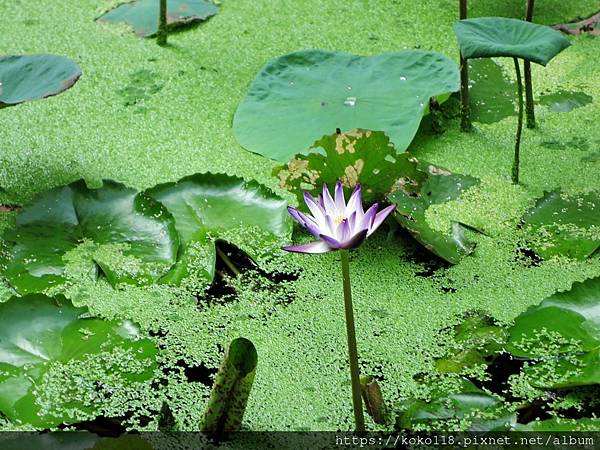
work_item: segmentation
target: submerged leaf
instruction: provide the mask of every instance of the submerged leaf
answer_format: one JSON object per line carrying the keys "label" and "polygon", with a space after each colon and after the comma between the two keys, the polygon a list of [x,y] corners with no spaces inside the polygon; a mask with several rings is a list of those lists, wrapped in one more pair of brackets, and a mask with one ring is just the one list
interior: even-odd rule
{"label": "submerged leaf", "polygon": [[146,195],[116,182],[106,180],[100,189],[91,189],[81,180],[67,186],[55,188],[41,195],[21,211],[17,217],[15,229],[7,231],[4,239],[10,244],[4,276],[19,293],[38,292],[65,282],[68,277],[66,267],[75,253],[80,253],[79,271],[95,279],[99,267],[113,286],[119,283],[142,284],[153,282],[166,273],[175,262],[179,241],[173,218],[162,205]]}
{"label": "submerged leaf", "polygon": [[27,101],[39,99],[59,94],[73,86],[81,76],[81,70],[75,62],[63,56],[42,54],[40,55],[16,55],[0,57],[0,107],[18,104]]}
{"label": "submerged leaf", "polygon": [[517,19],[498,17],[482,17],[478,18],[461,20],[454,25],[454,31],[457,37],[463,58],[513,57],[522,58],[545,66],[556,55],[571,44],[568,40],[558,32],[549,27]]}
{"label": "submerged leaf", "polygon": [[577,259],[583,259],[587,258],[600,248],[600,193],[594,191],[584,194],[569,196],[555,191],[546,193],[538,201],[534,207],[527,211],[523,218],[523,222],[530,238],[532,247],[540,256],[547,258],[556,255],[562,255]]}
{"label": "submerged leaf", "polygon": [[[93,359],[95,364],[104,364],[103,368],[116,381],[125,385],[150,379],[154,371],[156,350],[152,342],[142,338],[138,327],[129,321],[107,321],[95,318],[79,318],[88,312],[86,308],[76,308],[63,297],[52,298],[39,294],[31,294],[20,298],[14,297],[0,305],[0,412],[16,423],[27,423],[39,428],[55,426],[61,423],[96,417],[101,397],[97,392],[98,399],[80,398],[75,393],[78,386],[64,386],[65,392],[64,405],[56,404],[45,397],[50,394],[47,384],[49,372],[57,369],[58,365],[80,361],[84,364]],[[109,382],[105,380],[88,380],[89,384]],[[73,394],[69,396],[69,389],[74,390]]]}
{"label": "submerged leaf", "polygon": [[439,103],[459,88],[459,76],[457,64],[440,53],[414,50],[363,57],[346,53],[317,50],[304,50],[279,57],[269,62],[256,77],[238,108],[234,118],[234,134],[239,143],[248,150],[285,163],[290,157],[307,149],[314,141],[339,129],[343,132],[358,128],[384,131],[399,151],[406,150],[417,131],[423,115],[428,111],[429,98],[436,97]]}
{"label": "submerged leaf", "polygon": [[[158,32],[159,22],[159,0],[137,0],[129,3],[122,4],[97,19],[98,22],[117,23],[125,23],[131,26],[139,37],[149,37],[153,36]],[[218,12],[218,7],[214,4],[205,0],[167,0],[167,24],[170,26],[179,26],[198,21],[203,21],[214,15]]]}
{"label": "submerged leaf", "polygon": [[339,180],[347,190],[351,190],[357,184],[362,184],[362,195],[364,203],[369,204],[375,201],[382,201],[389,192],[400,174],[412,177],[417,176],[417,170],[408,153],[398,154],[386,134],[382,132],[356,129],[345,133],[336,133],[323,137],[314,143],[306,153],[295,155],[286,165],[275,168],[273,173],[279,177],[280,186],[296,194],[300,204],[304,205],[303,192],[308,191],[315,197],[320,194],[323,184],[334,185]]}
{"label": "submerged leaf", "polygon": [[392,193],[388,195],[388,199],[397,206],[394,216],[401,226],[405,228],[422,244],[429,250],[449,262],[455,264],[473,251],[475,245],[466,239],[464,226],[456,222],[452,223],[452,229],[445,233],[433,229],[427,222],[425,212],[432,205],[446,202],[458,198],[464,191],[478,183],[478,179],[469,176],[451,173],[443,169],[431,165],[419,164],[415,158],[413,161],[414,167],[418,168],[417,176],[410,175],[398,179]]}
{"label": "submerged leaf", "polygon": [[247,182],[240,178],[219,174],[204,173],[186,177],[174,183],[161,184],[146,191],[147,195],[162,203],[173,216],[182,244],[177,264],[163,281],[177,284],[193,270],[197,271],[200,264],[201,277],[210,282],[214,276],[215,250],[215,239],[222,239],[235,245],[255,259],[262,255],[266,249],[271,249],[282,240],[289,239],[292,229],[291,220],[287,211],[287,203],[263,186],[253,181]]}

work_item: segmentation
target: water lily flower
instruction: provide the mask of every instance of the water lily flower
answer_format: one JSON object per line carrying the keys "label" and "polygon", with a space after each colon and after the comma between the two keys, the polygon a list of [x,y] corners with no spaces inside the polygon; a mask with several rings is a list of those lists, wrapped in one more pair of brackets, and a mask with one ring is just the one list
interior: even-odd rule
{"label": "water lily flower", "polygon": [[395,205],[389,206],[378,212],[378,203],[373,204],[365,213],[362,204],[361,187],[358,183],[346,204],[342,184],[338,181],[335,187],[334,199],[330,194],[328,188],[324,185],[322,194],[315,200],[308,192],[304,193],[305,202],[312,215],[306,215],[294,208],[288,207],[289,212],[295,220],[305,227],[320,240],[306,244],[284,247],[285,251],[304,253],[323,253],[331,251],[356,248],[382,224],[385,219],[394,209]]}
{"label": "water lily flower", "polygon": [[356,248],[381,225],[387,216],[394,210],[395,206],[391,205],[378,212],[378,205],[374,204],[365,213],[362,205],[361,186],[357,185],[346,204],[342,185],[340,181],[336,182],[334,198],[331,197],[326,185],[323,186],[323,192],[316,200],[308,193],[304,192],[304,199],[312,215],[307,215],[290,206],[288,210],[291,216],[320,240],[306,244],[284,247],[283,249],[291,252],[308,253],[322,253],[339,250],[341,257],[344,300],[349,362],[351,379],[353,408],[356,428],[356,432],[364,432],[365,428],[358,361],[358,355],[353,313],[349,263],[349,249]]}

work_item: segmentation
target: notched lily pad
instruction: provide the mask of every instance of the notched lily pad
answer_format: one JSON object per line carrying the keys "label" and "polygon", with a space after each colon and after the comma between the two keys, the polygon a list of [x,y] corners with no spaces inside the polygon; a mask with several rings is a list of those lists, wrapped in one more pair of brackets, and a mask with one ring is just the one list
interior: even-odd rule
{"label": "notched lily pad", "polygon": [[106,180],[100,189],[91,189],[81,180],[67,186],[55,188],[43,194],[23,209],[16,218],[16,228],[6,231],[5,240],[9,246],[8,253],[4,259],[4,276],[19,293],[38,292],[65,282],[69,277],[67,267],[73,259],[77,259],[77,269],[82,276],[96,277],[100,269],[113,286],[119,283],[142,284],[155,281],[167,272],[175,262],[179,241],[173,218],[163,206],[148,196],[118,183]]}
{"label": "notched lily pad", "polygon": [[525,371],[534,386],[551,388],[568,387],[600,383],[600,278],[594,278],[581,283],[574,283],[570,291],[555,294],[517,317],[514,325],[510,330],[507,348],[514,355],[535,361]]}
{"label": "notched lily pad", "polygon": [[543,197],[539,199],[535,206],[524,214],[522,221],[528,232],[532,249],[541,256],[545,258],[560,255],[582,260],[587,258],[600,248],[600,193],[593,191],[588,193],[571,196],[556,191],[545,193]]}
{"label": "notched lily pad", "polygon": [[304,206],[303,191],[311,192],[315,196],[319,194],[324,183],[333,186],[339,179],[347,190],[351,190],[358,182],[363,186],[362,197],[366,204],[383,200],[394,184],[400,173],[413,177],[417,175],[417,170],[408,153],[398,154],[385,132],[356,129],[345,133],[336,133],[323,137],[314,143],[305,153],[296,155],[286,165],[275,168],[273,174],[279,177],[280,186],[296,194],[300,204]]}
{"label": "notched lily pad", "polygon": [[247,182],[240,178],[221,174],[203,173],[183,178],[177,182],[159,185],[146,191],[148,195],[163,204],[175,219],[175,226],[180,236],[182,246],[176,265],[163,281],[177,284],[194,270],[201,266],[199,276],[208,282],[212,281],[214,275],[215,249],[215,239],[221,239],[231,243],[247,253],[251,258],[256,259],[290,237],[292,229],[291,220],[287,211],[287,203],[263,186],[253,181]]}
{"label": "notched lily pad", "polygon": [[454,31],[457,37],[463,58],[515,57],[525,59],[545,66],[556,55],[570,45],[570,41],[552,28],[517,19],[498,17],[483,17],[479,18],[461,20],[454,25]]}
{"label": "notched lily pad", "polygon": [[75,62],[65,56],[42,54],[40,55],[13,55],[0,57],[0,107],[15,105],[27,101],[35,100],[59,94],[73,86],[81,76],[81,70]]}
{"label": "notched lily pad", "polygon": [[305,151],[314,141],[339,129],[343,132],[359,128],[384,131],[399,151],[406,150],[417,131],[423,115],[427,113],[430,98],[435,96],[439,103],[447,99],[450,93],[459,90],[459,74],[457,64],[440,53],[413,50],[365,57],[344,53],[310,49],[284,55],[269,62],[254,79],[245,98],[241,102],[234,117],[234,134],[239,143],[248,150],[285,163],[294,155]]}
{"label": "notched lily pad", "polygon": [[469,188],[477,184],[479,180],[473,177],[457,174],[453,174],[446,170],[432,165],[421,164],[414,158],[414,167],[418,169],[416,177],[402,177],[397,180],[392,192],[388,196],[388,200],[396,205],[394,216],[401,226],[405,228],[422,244],[430,251],[454,265],[474,250],[474,244],[468,240],[465,234],[466,227],[453,221],[450,230],[446,233],[435,230],[429,225],[426,219],[426,211],[431,205],[443,203],[457,198]]}
{"label": "notched lily pad", "polygon": [[[143,338],[137,326],[129,321],[107,321],[96,318],[81,318],[87,314],[87,308],[76,308],[62,296],[53,298],[38,294],[32,294],[22,297],[14,297],[0,305],[0,412],[15,423],[30,424],[39,428],[52,427],[64,422],[71,422],[96,417],[104,400],[103,395],[110,395],[111,389],[117,390],[152,378],[156,365],[155,361],[156,349],[151,341]],[[90,371],[97,369],[103,372],[103,379],[97,379],[98,374],[76,379],[58,386],[51,379],[63,370],[65,364],[74,367],[89,367]],[[73,375],[65,371],[67,377]]]}
{"label": "notched lily pad", "polygon": [[[139,0],[128,3],[122,4],[98,18],[96,21],[110,23],[125,23],[131,26],[136,34],[141,37],[149,37],[153,36],[158,32],[159,22],[159,0]],[[186,25],[194,22],[203,21],[214,15],[218,12],[218,7],[211,2],[204,0],[167,0],[167,22],[168,26],[173,27]]]}

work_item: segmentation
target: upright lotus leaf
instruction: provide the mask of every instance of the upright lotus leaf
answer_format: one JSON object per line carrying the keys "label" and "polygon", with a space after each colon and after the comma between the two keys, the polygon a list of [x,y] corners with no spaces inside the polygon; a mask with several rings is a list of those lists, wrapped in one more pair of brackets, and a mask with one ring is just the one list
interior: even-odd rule
{"label": "upright lotus leaf", "polygon": [[13,55],[0,57],[0,107],[15,105],[24,102],[43,98],[59,94],[73,86],[81,76],[81,69],[75,62],[68,58],[57,55],[42,54],[38,55]]}
{"label": "upright lotus leaf", "polygon": [[482,17],[478,18],[461,20],[454,25],[454,31],[457,37],[463,58],[512,57],[525,59],[545,66],[555,56],[570,45],[570,41],[550,27],[516,19],[499,17]]}
{"label": "upright lotus leaf", "polygon": [[510,330],[507,348],[512,354],[539,362],[526,369],[526,373],[530,373],[533,385],[552,388],[594,384],[600,384],[600,277],[574,284],[570,291],[555,294],[529,309],[515,319],[515,324]]}
{"label": "upright lotus leaf", "polygon": [[220,367],[214,382],[209,401],[201,426],[201,432],[217,435],[227,432],[239,431],[255,375],[258,359],[256,349],[252,342],[244,338],[238,338],[232,341]]}
{"label": "upright lotus leaf", "polygon": [[163,281],[176,284],[201,265],[200,277],[212,282],[214,274],[215,252],[215,239],[223,239],[237,246],[255,259],[262,255],[265,249],[270,249],[282,239],[288,239],[291,234],[292,226],[287,209],[287,203],[263,186],[253,181],[247,182],[240,178],[219,174],[204,173],[186,177],[174,183],[161,184],[147,191],[148,195],[163,204],[175,219],[175,226],[180,236],[182,246],[177,264]]}
{"label": "upright lotus leaf", "polygon": [[448,430],[447,424],[461,420],[471,423],[465,431],[498,431],[509,430],[516,422],[516,414],[504,410],[504,405],[501,399],[491,395],[478,388],[471,382],[465,379],[460,379],[460,389],[454,393],[440,392],[434,392],[431,401],[426,402],[422,400],[412,399],[404,402],[402,406],[402,413],[397,417],[396,428],[400,430],[413,430],[419,426],[425,425],[438,430]]}
{"label": "upright lotus leaf", "polygon": [[407,149],[419,126],[422,117],[427,111],[430,97],[436,97],[439,103],[459,88],[458,65],[444,55],[435,52],[410,50],[364,57],[345,53],[309,49],[291,53],[271,60],[255,78],[236,112],[233,125],[235,137],[242,146],[248,150],[285,163],[290,157],[307,149],[316,139],[332,133],[338,128],[343,132],[358,128],[384,131],[399,151]]}
{"label": "upright lotus leaf", "polygon": [[388,200],[396,205],[394,216],[401,226],[405,228],[422,244],[430,251],[454,265],[473,251],[474,245],[465,237],[465,227],[458,223],[452,223],[452,229],[447,232],[443,232],[433,229],[427,222],[425,213],[430,206],[456,199],[465,191],[479,182],[476,178],[458,174],[453,174],[443,169],[431,165],[421,164],[414,158],[414,163],[418,170],[418,176],[399,177],[391,194],[388,195]]}
{"label": "upright lotus leaf", "polygon": [[[122,4],[98,18],[97,21],[111,23],[125,23],[131,26],[136,34],[141,37],[150,37],[156,35],[159,29],[159,4],[160,0],[138,0],[128,3]],[[204,0],[168,0],[167,5],[167,25],[173,27],[180,26],[199,21],[203,21],[214,15],[218,12],[218,7],[211,2]]]}
{"label": "upright lotus leaf", "polygon": [[363,188],[363,199],[366,204],[384,200],[386,194],[390,192],[399,174],[412,177],[418,176],[417,167],[408,153],[398,154],[385,132],[356,129],[345,133],[336,133],[325,136],[315,142],[307,152],[295,155],[286,165],[275,168],[273,174],[279,176],[280,186],[296,194],[300,204],[304,205],[303,192],[307,191],[316,196],[321,193],[322,184],[333,186],[339,179],[349,191],[359,182]]}
{"label": "upright lotus leaf", "polygon": [[534,207],[527,211],[522,220],[530,237],[533,250],[544,258],[560,255],[582,260],[587,258],[600,248],[600,192],[593,191],[588,193],[568,196],[560,191],[547,192],[538,201]]}
{"label": "upright lotus leaf", "polygon": [[[97,383],[103,380],[88,380],[91,390],[84,399],[80,392],[60,399],[65,404],[57,404],[52,389],[48,389],[49,373],[56,372],[59,365],[80,361],[82,365],[102,363],[107,377],[111,377],[112,389],[117,389],[119,384],[124,386],[150,379],[156,366],[155,359],[156,349],[151,341],[143,339],[136,325],[128,321],[109,321],[87,317],[87,308],[77,308],[63,297],[52,298],[39,294],[30,294],[23,297],[14,297],[0,305],[0,412],[14,422],[32,425],[39,428],[52,427],[62,423],[96,417],[100,405],[92,400],[94,395],[98,396]],[[78,380],[78,386],[64,385],[65,390],[76,390],[85,384],[84,380]]]}
{"label": "upright lotus leaf", "polygon": [[179,240],[173,218],[163,206],[148,196],[109,180],[99,189],[89,189],[84,181],[80,180],[67,186],[55,188],[43,194],[24,208],[17,216],[15,229],[7,231],[5,238],[10,247],[6,258],[4,276],[19,293],[37,292],[65,282],[69,275],[65,269],[72,255],[78,252],[85,255],[85,261],[80,261],[81,269],[95,279],[99,267],[111,284],[125,283],[142,284],[154,281],[169,271],[176,259]]}

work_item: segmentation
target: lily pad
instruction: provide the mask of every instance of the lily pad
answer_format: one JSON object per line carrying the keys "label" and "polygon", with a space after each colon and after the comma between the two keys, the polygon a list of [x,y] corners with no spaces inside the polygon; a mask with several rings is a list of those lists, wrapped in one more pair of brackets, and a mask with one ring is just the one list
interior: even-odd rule
{"label": "lily pad", "polygon": [[280,186],[296,194],[300,204],[304,205],[303,192],[307,191],[315,196],[319,194],[324,183],[333,186],[339,179],[349,191],[359,182],[363,188],[363,201],[367,204],[385,199],[400,174],[412,177],[419,176],[411,155],[404,153],[398,154],[386,134],[382,132],[356,129],[345,133],[335,133],[324,137],[314,143],[306,154],[295,155],[285,166],[278,167],[272,172],[280,179]]}
{"label": "lily pad", "polygon": [[530,237],[532,249],[541,256],[545,258],[560,255],[582,260],[589,257],[600,248],[600,193],[594,191],[584,194],[569,196],[555,191],[546,193],[538,201],[534,207],[526,212],[522,220]]}
{"label": "lily pad", "polygon": [[[98,18],[97,21],[111,23],[125,23],[131,26],[137,35],[141,37],[149,37],[153,36],[158,32],[159,22],[159,4],[160,0],[138,0],[128,3],[122,4]],[[218,7],[211,2],[203,0],[167,0],[167,24],[172,27],[185,25],[194,22],[203,21],[214,15],[218,12]]]}
{"label": "lily pad", "polygon": [[[533,421],[526,424],[516,424],[513,429],[515,431],[551,432],[580,431],[592,431],[597,432],[600,427],[600,419],[592,418],[570,419],[554,418],[541,421],[539,420]],[[553,443],[557,443],[560,441],[553,441]]]}
{"label": "lily pad", "polygon": [[525,370],[531,376],[533,385],[552,388],[596,384],[600,384],[600,278],[594,278],[581,283],[574,283],[570,291],[555,294],[517,317],[514,325],[510,330],[507,348],[514,355],[540,361]]}
{"label": "lily pad", "polygon": [[461,379],[459,389],[454,393],[449,394],[445,392],[434,392],[432,400],[428,402],[414,399],[406,402],[402,405],[403,412],[397,417],[396,428],[404,430],[414,430],[423,425],[437,429],[445,430],[449,429],[449,425],[455,425],[460,421],[466,421],[471,422],[466,431],[500,431],[510,429],[516,422],[516,414],[503,410],[503,402],[500,398],[493,396],[478,388],[471,382],[465,379]]}
{"label": "lily pad", "polygon": [[307,149],[314,141],[339,129],[343,132],[358,128],[384,131],[399,151],[407,149],[417,131],[423,115],[427,113],[430,98],[435,96],[440,103],[459,88],[459,73],[457,65],[447,57],[435,52],[414,50],[363,57],[345,53],[309,49],[284,55],[269,62],[256,77],[234,115],[234,134],[239,143],[248,150],[285,163],[290,157]]}
{"label": "lily pad", "polygon": [[467,239],[464,226],[456,222],[452,222],[452,228],[445,233],[433,229],[427,222],[425,212],[431,205],[443,203],[457,198],[465,191],[479,182],[477,178],[458,174],[453,174],[443,169],[430,165],[418,163],[415,158],[414,164],[419,166],[417,177],[400,177],[397,181],[393,191],[388,196],[388,200],[397,206],[394,215],[396,220],[430,251],[454,265],[474,250],[474,244]]}
{"label": "lily pad", "polygon": [[[177,264],[164,281],[179,283],[198,263],[202,264],[201,277],[210,282],[214,276],[215,240],[220,239],[230,242],[245,252],[253,259],[259,258],[265,249],[271,249],[282,240],[289,239],[292,229],[292,224],[287,209],[287,203],[263,186],[253,181],[247,182],[240,178],[219,174],[204,173],[190,176],[173,183],[162,184],[146,191],[149,196],[164,204],[175,219],[175,226],[180,236],[182,247]],[[200,259],[193,256],[192,251],[200,252]]]}
{"label": "lily pad", "polygon": [[100,269],[113,286],[119,283],[142,284],[155,281],[169,271],[176,259],[179,239],[173,218],[163,206],[148,196],[113,181],[105,181],[100,189],[89,189],[84,181],[80,180],[67,186],[55,188],[43,194],[22,210],[16,218],[16,227],[4,235],[10,247],[6,258],[4,276],[19,293],[39,292],[65,282],[68,276],[66,267],[74,252],[82,253],[79,270],[95,279]]}
{"label": "lily pad", "polygon": [[[156,365],[155,361],[156,349],[151,341],[142,338],[136,325],[128,321],[108,321],[82,316],[87,313],[87,308],[76,308],[63,297],[52,298],[39,294],[31,294],[23,297],[14,297],[0,305],[0,412],[16,423],[30,424],[39,428],[55,426],[63,422],[70,422],[97,416],[101,402],[66,394],[62,405],[48,400],[52,393],[48,386],[48,375],[60,365],[79,361],[83,364],[102,361],[103,368],[111,379],[114,389],[118,389],[118,384],[129,385],[150,379],[153,375]],[[65,386],[65,389],[77,390],[78,386]],[[92,387],[100,380],[88,380]],[[77,380],[82,385],[84,380]]]}
{"label": "lily pad", "polygon": [[522,58],[545,66],[556,55],[571,44],[569,40],[550,27],[516,19],[499,17],[483,17],[479,18],[461,20],[454,25],[454,31],[457,37],[463,58],[512,57]]}
{"label": "lily pad", "polygon": [[541,104],[548,107],[551,112],[569,112],[577,108],[585,106],[593,101],[593,97],[583,92],[562,90],[556,91],[558,92],[541,94],[539,102]]}
{"label": "lily pad", "polygon": [[73,86],[81,76],[81,68],[73,61],[65,56],[42,54],[40,55],[13,55],[0,57],[0,107],[14,105],[27,101],[35,100],[59,94]]}

